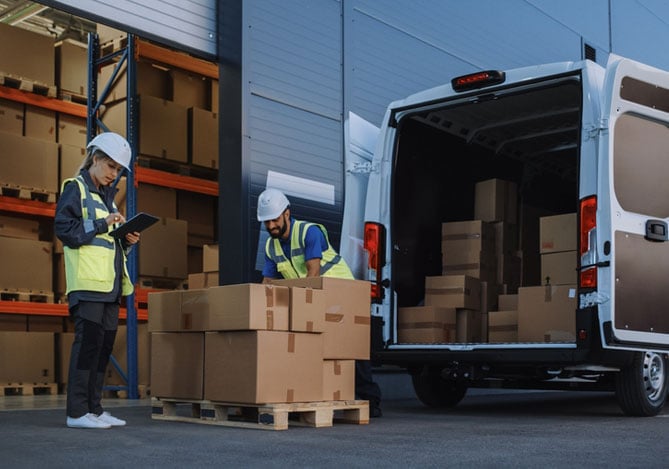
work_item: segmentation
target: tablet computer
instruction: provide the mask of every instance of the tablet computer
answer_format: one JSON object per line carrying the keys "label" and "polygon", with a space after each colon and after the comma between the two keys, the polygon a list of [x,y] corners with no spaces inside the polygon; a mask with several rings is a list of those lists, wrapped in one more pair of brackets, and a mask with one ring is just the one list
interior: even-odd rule
{"label": "tablet computer", "polygon": [[111,231],[110,235],[116,238],[123,238],[127,233],[140,232],[146,229],[159,221],[159,218],[143,212],[140,212],[128,220],[119,227]]}

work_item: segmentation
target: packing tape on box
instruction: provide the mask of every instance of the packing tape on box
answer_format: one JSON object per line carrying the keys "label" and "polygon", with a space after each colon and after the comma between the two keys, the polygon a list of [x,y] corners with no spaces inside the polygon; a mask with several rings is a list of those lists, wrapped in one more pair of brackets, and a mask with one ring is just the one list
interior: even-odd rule
{"label": "packing tape on box", "polygon": [[269,331],[274,329],[273,324],[274,317],[273,310],[267,310],[266,313],[266,327]]}
{"label": "packing tape on box", "polygon": [[451,287],[449,288],[436,288],[426,289],[424,293],[431,295],[461,295],[459,294],[471,295],[471,291],[469,288],[459,287]]}
{"label": "packing tape on box", "polygon": [[192,328],[192,314],[190,313],[182,313],[182,326],[181,326],[183,330],[191,330]]}
{"label": "packing tape on box", "polygon": [[294,389],[288,389],[286,395],[286,402],[294,402]]}
{"label": "packing tape on box", "polygon": [[438,329],[442,328],[446,329],[451,328],[455,328],[457,324],[449,324],[441,322],[411,322],[407,323],[401,323],[398,325],[398,329]]}
{"label": "packing tape on box", "polygon": [[516,324],[509,324],[507,325],[501,325],[489,326],[488,328],[489,332],[517,332],[518,330],[518,325]]}
{"label": "packing tape on box", "polygon": [[294,333],[290,333],[288,336],[288,353],[294,353],[295,351],[295,335]]}
{"label": "packing tape on box", "polygon": [[337,401],[341,400],[341,391],[339,390],[333,392],[333,399],[331,400]]}
{"label": "packing tape on box", "polygon": [[338,362],[340,361],[335,360],[333,364],[334,368],[334,374],[338,376],[341,375],[341,364]]}
{"label": "packing tape on box", "polygon": [[305,294],[305,301],[307,304],[311,304],[313,301],[313,291],[311,288],[307,288]]}
{"label": "packing tape on box", "polygon": [[545,296],[544,301],[547,302],[551,302],[552,300],[552,288],[550,285],[546,285],[545,288]]}
{"label": "packing tape on box", "polygon": [[481,238],[481,233],[459,233],[457,234],[452,234],[442,235],[442,241],[457,240],[462,240],[477,239]]}
{"label": "packing tape on box", "polygon": [[354,324],[360,324],[367,325],[371,324],[371,317],[367,316],[354,316]]}
{"label": "packing tape on box", "polygon": [[325,316],[325,321],[328,322],[334,322],[339,323],[343,322],[344,315],[343,314],[335,313],[326,313]]}
{"label": "packing tape on box", "polygon": [[270,284],[265,286],[266,306],[268,308],[272,308],[274,303],[274,293],[273,288]]}
{"label": "packing tape on box", "polygon": [[306,324],[306,331],[309,332],[314,332],[314,328],[313,321],[307,321]]}

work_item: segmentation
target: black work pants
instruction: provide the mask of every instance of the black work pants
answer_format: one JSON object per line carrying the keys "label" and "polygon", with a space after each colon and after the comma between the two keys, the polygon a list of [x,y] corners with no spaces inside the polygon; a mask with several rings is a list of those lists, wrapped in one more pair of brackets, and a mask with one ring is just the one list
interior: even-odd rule
{"label": "black work pants", "polygon": [[371,361],[367,360],[355,360],[355,390],[356,398],[370,401],[370,405],[374,407],[378,407],[381,400],[381,391],[379,386],[373,379]]}
{"label": "black work pants", "polygon": [[69,417],[78,418],[88,413],[101,414],[103,410],[101,402],[105,371],[111,355],[118,325],[119,304],[115,303],[87,302],[83,301],[77,304],[71,311],[75,326],[75,337],[72,347],[68,374],[66,410]]}

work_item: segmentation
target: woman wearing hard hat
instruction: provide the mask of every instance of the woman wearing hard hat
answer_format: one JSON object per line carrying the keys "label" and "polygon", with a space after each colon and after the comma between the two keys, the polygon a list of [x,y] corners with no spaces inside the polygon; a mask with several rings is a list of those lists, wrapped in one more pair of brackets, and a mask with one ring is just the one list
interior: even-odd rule
{"label": "woman wearing hard hat", "polygon": [[101,399],[104,376],[116,336],[121,297],[133,293],[133,287],[127,272],[126,256],[130,248],[139,241],[139,233],[129,233],[122,239],[115,239],[109,233],[116,225],[126,222],[114,203],[116,188],[112,185],[123,170],[130,171],[131,150],[127,141],[118,134],[107,132],[96,136],[87,146],[87,152],[77,176],[63,181],[55,215],[55,234],[63,242],[69,311],[75,325],[75,338],[72,346],[67,385],[67,426],[74,428],[92,428],[99,429],[126,425],[125,421],[112,416],[101,407]]}

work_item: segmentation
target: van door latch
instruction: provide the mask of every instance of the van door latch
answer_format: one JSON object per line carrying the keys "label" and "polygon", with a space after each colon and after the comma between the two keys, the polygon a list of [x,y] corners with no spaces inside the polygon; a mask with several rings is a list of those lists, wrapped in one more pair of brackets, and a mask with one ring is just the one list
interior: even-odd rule
{"label": "van door latch", "polygon": [[663,242],[668,240],[668,230],[667,222],[660,220],[651,219],[646,221],[645,234],[645,238],[650,241]]}

